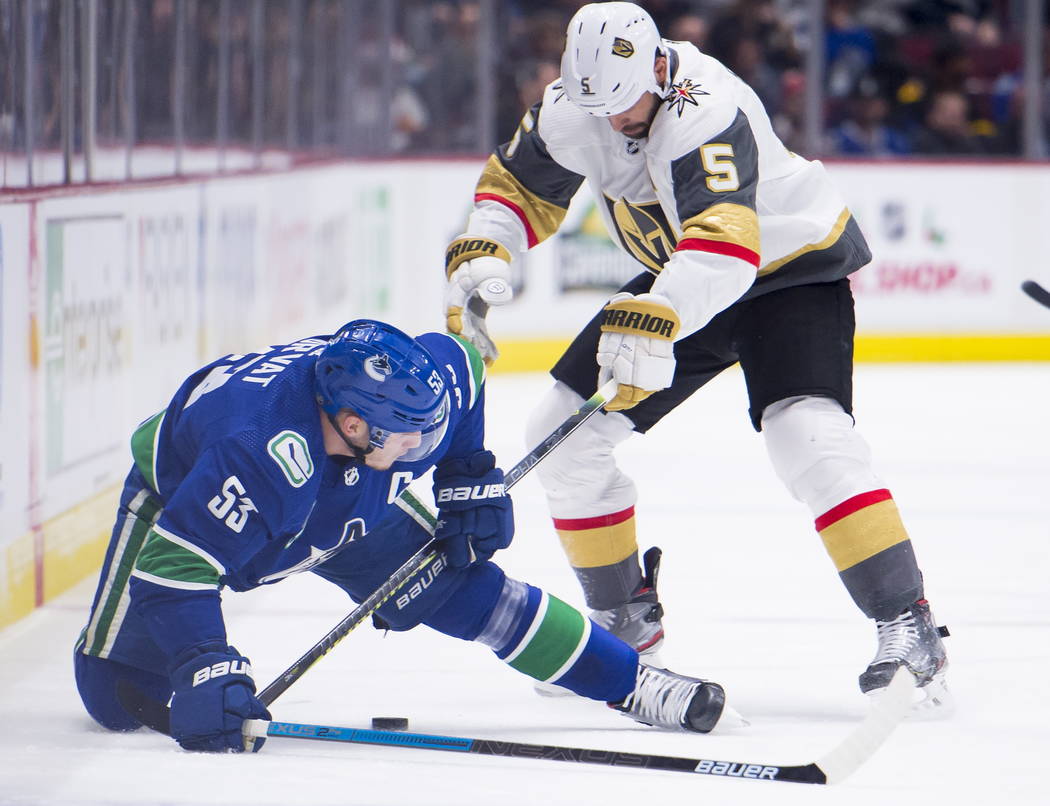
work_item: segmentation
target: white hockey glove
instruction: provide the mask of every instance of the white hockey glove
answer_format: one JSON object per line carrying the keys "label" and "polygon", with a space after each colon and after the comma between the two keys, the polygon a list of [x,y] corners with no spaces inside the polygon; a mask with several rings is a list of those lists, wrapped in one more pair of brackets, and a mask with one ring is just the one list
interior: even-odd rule
{"label": "white hockey glove", "polygon": [[480,352],[486,364],[491,364],[500,354],[488,333],[485,318],[489,305],[504,305],[513,299],[509,262],[511,253],[497,242],[484,238],[461,237],[450,245],[446,254],[446,272],[448,279],[445,295],[446,327],[448,332],[460,335],[472,343]]}
{"label": "white hockey glove", "polygon": [[604,407],[609,411],[621,411],[637,405],[655,392],[671,385],[676,363],[673,353],[673,344],[680,327],[679,318],[667,297],[649,293],[637,295],[622,292],[613,296],[604,309],[596,361],[600,367],[598,386],[613,378],[619,383],[617,395]]}

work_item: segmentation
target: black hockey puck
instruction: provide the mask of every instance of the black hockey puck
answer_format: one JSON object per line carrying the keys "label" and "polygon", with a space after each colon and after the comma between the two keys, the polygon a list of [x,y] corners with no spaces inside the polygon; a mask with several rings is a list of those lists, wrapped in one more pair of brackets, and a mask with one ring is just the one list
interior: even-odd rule
{"label": "black hockey puck", "polygon": [[409,725],[408,719],[404,717],[373,717],[371,720],[372,729],[379,730],[402,731],[408,729]]}

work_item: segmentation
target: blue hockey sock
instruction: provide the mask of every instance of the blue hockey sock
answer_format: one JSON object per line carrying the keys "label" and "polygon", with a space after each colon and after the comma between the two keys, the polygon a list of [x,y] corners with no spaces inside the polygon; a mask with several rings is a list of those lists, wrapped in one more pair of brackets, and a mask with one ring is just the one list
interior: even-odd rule
{"label": "blue hockey sock", "polygon": [[638,662],[637,653],[629,646],[582,615],[579,611],[538,588],[507,578],[500,597],[486,625],[476,640],[490,646],[501,659],[517,670],[535,679],[560,685],[582,696],[607,702],[619,702],[633,690]]}

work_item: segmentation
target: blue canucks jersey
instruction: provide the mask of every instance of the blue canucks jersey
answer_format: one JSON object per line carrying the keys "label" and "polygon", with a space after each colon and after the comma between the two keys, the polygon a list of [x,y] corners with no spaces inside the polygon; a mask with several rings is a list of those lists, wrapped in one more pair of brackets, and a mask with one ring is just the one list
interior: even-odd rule
{"label": "blue canucks jersey", "polygon": [[313,366],[328,338],[314,337],[253,354],[228,356],[198,371],[183,384],[165,411],[143,424],[132,439],[135,464],[164,507],[133,576],[161,585],[223,585],[243,591],[311,568],[377,523],[407,484],[446,458],[464,457],[483,448],[482,386],[483,364],[472,347],[454,337],[433,333],[418,338],[440,365],[451,400],[450,424],[440,445],[424,461],[396,464],[383,472],[324,452],[320,412],[314,398]]}
{"label": "blue canucks jersey", "polygon": [[428,333],[416,338],[435,358],[450,398],[449,426],[437,448],[420,462],[395,462],[389,470],[376,470],[343,456],[330,456],[325,452],[320,410],[314,395],[314,366],[329,337],[317,336],[243,355],[229,355],[198,370],[183,383],[165,410],[141,424],[132,437],[133,466],[122,501],[128,525],[115,528],[87,636],[85,652],[107,656],[132,599],[138,616],[176,629],[148,630],[168,657],[191,644],[225,635],[217,592],[224,586],[242,592],[318,566],[373,529],[395,509],[395,500],[409,483],[443,461],[465,457],[483,449],[483,363],[477,351],[465,341],[444,334]]}

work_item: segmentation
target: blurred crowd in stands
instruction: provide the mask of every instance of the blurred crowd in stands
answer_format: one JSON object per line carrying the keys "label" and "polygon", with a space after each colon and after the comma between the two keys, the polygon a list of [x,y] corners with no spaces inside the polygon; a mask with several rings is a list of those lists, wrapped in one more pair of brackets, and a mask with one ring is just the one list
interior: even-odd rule
{"label": "blurred crowd in stands", "polygon": [[[207,0],[0,0],[0,154],[80,149],[86,141],[103,148],[188,147],[363,156],[482,153],[511,137],[525,109],[539,100],[546,84],[557,78],[567,22],[583,0]],[[948,156],[1018,157],[1031,152],[1032,128],[1023,126],[1025,13],[1031,0],[823,0],[823,26],[815,0],[642,0],[666,38],[691,42],[729,66],[758,92],[785,144],[806,156],[856,157]],[[1041,40],[1042,154],[1050,154],[1050,2],[1044,0]],[[807,57],[814,52],[825,54],[821,126],[807,126]],[[93,115],[84,114],[90,97]]]}
{"label": "blurred crowd in stands", "polygon": [[[1023,0],[826,0],[824,21],[825,87],[823,155],[872,158],[907,155],[964,155],[1013,156],[1021,153]],[[806,0],[641,0],[667,39],[689,41],[726,64],[754,88],[765,105],[781,138],[792,148],[802,151],[806,51],[813,46]],[[508,0],[497,4],[504,50],[498,54],[498,139],[509,139],[524,109],[540,99],[544,85],[557,77],[566,23],[581,3],[576,0]],[[435,19],[460,33],[450,39],[439,61],[473,59],[471,27],[477,19],[477,2],[432,3]],[[428,117],[409,138],[411,148],[425,149],[435,146],[433,123],[444,118],[445,107],[432,103]],[[1043,25],[1044,83],[1044,132],[1050,132],[1050,18]],[[445,94],[426,87],[426,78],[418,87],[422,107]],[[450,136],[449,146],[455,147],[455,133],[441,124],[438,139]],[[469,86],[451,90],[462,98]],[[409,51],[419,43],[405,43]]]}

